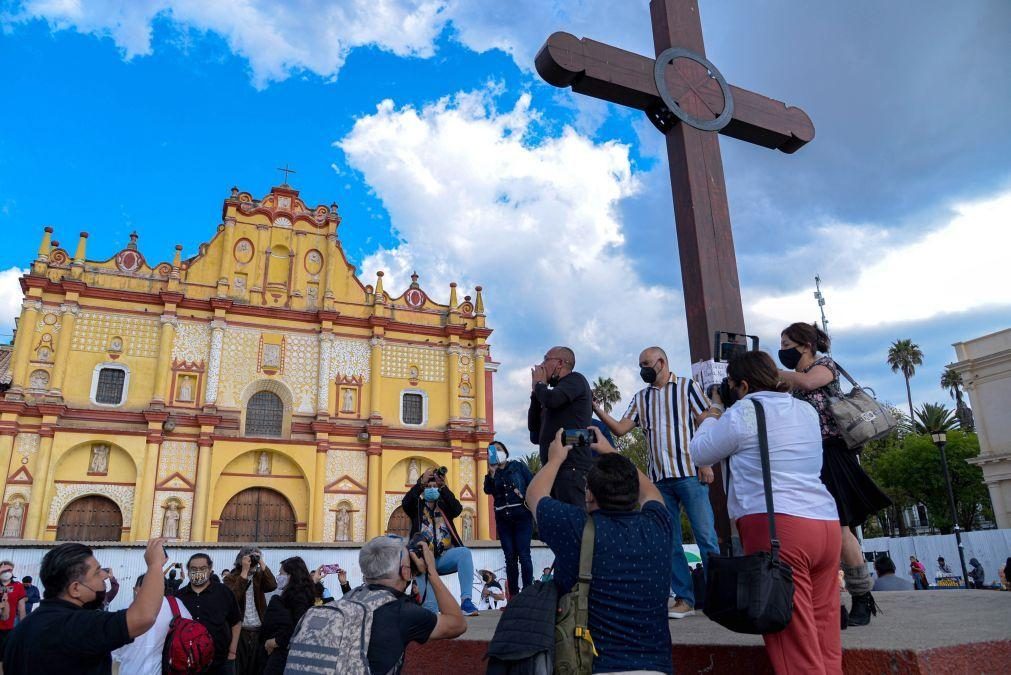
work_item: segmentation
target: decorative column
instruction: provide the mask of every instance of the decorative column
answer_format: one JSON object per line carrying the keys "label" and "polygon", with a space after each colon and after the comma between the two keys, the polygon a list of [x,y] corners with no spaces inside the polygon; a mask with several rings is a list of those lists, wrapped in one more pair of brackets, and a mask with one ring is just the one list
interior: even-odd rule
{"label": "decorative column", "polygon": [[459,357],[462,351],[458,343],[452,342],[447,350],[447,361],[449,377],[448,382],[448,416],[450,421],[456,421],[460,418],[459,403]]}
{"label": "decorative column", "polygon": [[224,229],[224,240],[221,253],[216,293],[218,297],[225,297],[229,295],[229,290],[231,286],[234,263],[234,252],[236,225],[236,221],[234,217],[228,217],[224,219],[223,227]]}
{"label": "decorative column", "polygon": [[40,445],[33,482],[31,498],[26,519],[25,538],[43,539],[46,525],[47,487],[51,482],[49,478],[53,442],[54,438],[54,430],[51,425],[43,423],[40,433]]}
{"label": "decorative column", "polygon": [[11,470],[9,470],[14,443],[17,432],[15,428],[5,428],[0,431],[0,495],[5,494],[6,482],[7,478]]}
{"label": "decorative column", "polygon": [[76,318],[80,311],[79,305],[75,302],[66,302],[60,306],[61,315],[59,335],[58,339],[52,380],[50,386],[51,392],[57,396],[63,396],[61,391],[67,370],[70,350]]}
{"label": "decorative column", "polygon": [[159,411],[145,411],[144,415],[148,424],[145,451],[141,463],[141,471],[136,482],[133,523],[131,529],[133,541],[145,541],[151,537],[151,525],[154,515],[154,490],[157,480],[157,467],[161,444],[163,440],[162,425],[168,417],[168,413]]}
{"label": "decorative column", "polygon": [[489,516],[489,507],[488,500],[477,484],[483,484],[484,477],[488,472],[488,456],[486,450],[481,450],[476,453],[476,463],[475,486],[472,486],[476,495],[477,522],[478,528],[478,539],[485,540],[490,539]]}
{"label": "decorative column", "polygon": [[475,350],[474,362],[475,376],[475,409],[474,413],[475,419],[475,425],[480,428],[486,426],[486,405],[485,364],[487,353],[487,348],[483,345],[479,345]]}
{"label": "decorative column", "polygon": [[367,451],[368,457],[368,478],[366,524],[367,538],[371,539],[381,534],[384,528],[381,522],[382,514],[382,497],[384,489],[381,473],[380,448],[378,444],[370,445]]}
{"label": "decorative column", "polygon": [[323,280],[323,288],[322,307],[327,310],[332,310],[335,296],[332,287],[335,281],[335,276],[334,272],[338,253],[336,234],[335,230],[326,234],[326,243],[324,247],[325,265],[325,272]]}
{"label": "decorative column", "polygon": [[[450,487],[458,496],[464,487],[461,483],[460,475],[462,451],[461,441],[457,439],[451,440],[452,453],[452,457],[450,469]],[[476,490],[476,485],[471,488]],[[483,482],[483,475],[481,479]]]}
{"label": "decorative column", "polygon": [[222,319],[216,319],[211,322],[210,350],[205,397],[205,405],[212,406],[216,403],[220,372],[221,356],[223,344],[224,332],[227,325],[226,321]]}
{"label": "decorative column", "polygon": [[41,301],[36,299],[26,299],[23,304],[22,312],[19,320],[14,352],[12,358],[13,369],[12,374],[12,384],[11,389],[15,391],[21,391],[26,383],[27,368],[30,357],[31,344],[34,339],[39,314],[43,306]]}
{"label": "decorative column", "polygon": [[382,417],[381,411],[382,351],[384,343],[384,339],[381,335],[377,335],[370,339],[371,349],[370,372],[370,420],[381,421]]}
{"label": "decorative column", "polygon": [[254,266],[252,275],[247,284],[251,290],[256,287],[259,287],[265,301],[267,297],[266,290],[267,277],[270,254],[269,248],[270,238],[270,225],[257,225],[257,245],[254,254]]}
{"label": "decorative column", "polygon": [[332,348],[334,340],[333,334],[328,331],[319,333],[319,359],[317,385],[317,415],[329,415],[329,377]]}
{"label": "decorative column", "polygon": [[160,317],[161,327],[158,358],[156,368],[152,401],[163,402],[167,400],[169,387],[169,376],[171,369],[171,355],[175,337],[175,330],[178,324],[178,319],[174,313],[164,314]]}
{"label": "decorative column", "polygon": [[325,506],[326,470],[329,447],[328,439],[317,440],[315,464],[312,486],[312,492],[309,499],[310,509],[308,520],[309,540],[313,542],[323,542],[324,522],[326,517]]}
{"label": "decorative column", "polygon": [[291,272],[291,287],[289,290],[289,297],[294,297],[295,291],[299,292],[300,299],[299,304],[295,309],[305,309],[307,304],[307,299],[305,285],[305,244],[307,232],[292,232],[290,238],[294,238],[294,244],[291,248],[291,262],[289,268]]}
{"label": "decorative column", "polygon": [[46,275],[48,268],[49,256],[51,249],[51,236],[53,231],[52,227],[48,226],[44,228],[44,233],[37,253],[37,257],[33,264],[32,269],[33,274],[42,276]]}
{"label": "decorative column", "polygon": [[81,232],[79,240],[71,266],[71,277],[78,280],[83,274],[86,257],[86,249],[88,234],[87,232]]}
{"label": "decorative column", "polygon": [[213,443],[212,439],[201,434],[198,443],[197,477],[194,495],[194,503],[191,527],[191,541],[207,541],[210,528],[210,522],[208,516],[210,493],[210,478],[211,450]]}

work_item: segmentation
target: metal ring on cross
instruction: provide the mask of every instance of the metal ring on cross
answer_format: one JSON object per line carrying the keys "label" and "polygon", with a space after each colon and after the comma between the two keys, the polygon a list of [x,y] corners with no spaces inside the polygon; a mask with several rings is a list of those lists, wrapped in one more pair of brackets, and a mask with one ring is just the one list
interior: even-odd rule
{"label": "metal ring on cross", "polygon": [[[718,131],[725,127],[732,120],[734,108],[733,100],[730,88],[726,80],[711,61],[702,56],[684,48],[673,47],[663,51],[656,59],[654,67],[654,79],[661,99],[671,112],[683,122],[695,128],[706,131]],[[681,108],[671,95],[668,89],[665,77],[666,67],[678,58],[686,58],[698,63],[706,68],[710,77],[714,78],[720,86],[724,100],[724,108],[721,114],[713,120],[704,120],[694,117]]]}

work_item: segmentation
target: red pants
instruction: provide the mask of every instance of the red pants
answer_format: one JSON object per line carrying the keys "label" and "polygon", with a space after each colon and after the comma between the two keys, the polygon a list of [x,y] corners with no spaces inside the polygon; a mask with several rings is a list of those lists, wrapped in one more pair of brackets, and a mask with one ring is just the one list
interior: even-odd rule
{"label": "red pants", "polygon": [[[794,610],[790,625],[782,632],[763,636],[767,652],[776,673],[837,674],[842,672],[840,613],[840,594],[838,577],[841,551],[841,533],[838,521],[826,521],[776,514],[777,536],[781,542],[780,558],[792,567],[794,586]],[[771,550],[766,514],[751,514],[736,520],[745,554]]]}

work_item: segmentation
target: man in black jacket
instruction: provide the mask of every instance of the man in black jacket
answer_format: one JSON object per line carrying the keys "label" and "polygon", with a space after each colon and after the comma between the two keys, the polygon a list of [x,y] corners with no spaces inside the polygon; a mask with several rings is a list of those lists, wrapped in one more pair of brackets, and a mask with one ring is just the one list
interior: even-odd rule
{"label": "man in black jacket", "polygon": [[[441,575],[457,572],[460,587],[461,610],[465,616],[475,616],[479,613],[472,601],[473,585],[473,560],[471,551],[464,546],[453,521],[462,513],[462,505],[446,484],[444,473],[429,468],[403,498],[402,506],[405,513],[411,520],[411,539],[420,534],[434,553],[437,573]],[[438,613],[438,604],[434,594],[429,591],[426,577],[418,576],[417,583],[423,606],[434,613]]]}
{"label": "man in black jacket", "polygon": [[[532,389],[528,421],[531,442],[539,445],[542,466],[547,464],[549,447],[559,429],[585,429],[590,426],[592,414],[592,397],[589,383],[583,375],[573,371],[575,364],[575,354],[569,347],[557,346],[550,349],[545,355],[542,363],[532,368]],[[551,496],[560,501],[585,508],[586,475],[592,466],[592,453],[588,447],[572,448],[560,471],[552,489]]]}

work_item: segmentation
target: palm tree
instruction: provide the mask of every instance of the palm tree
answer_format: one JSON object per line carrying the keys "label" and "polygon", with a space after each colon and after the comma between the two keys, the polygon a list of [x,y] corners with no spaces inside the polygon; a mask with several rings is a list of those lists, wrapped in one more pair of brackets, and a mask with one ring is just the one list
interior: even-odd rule
{"label": "palm tree", "polygon": [[904,375],[907,392],[907,397],[911,422],[915,419],[911,397],[910,379],[915,373],[916,366],[922,365],[923,354],[919,347],[909,339],[901,339],[894,342],[889,349],[887,363],[891,366],[892,372],[900,372]]}
{"label": "palm tree", "polygon": [[943,431],[946,432],[958,427],[958,420],[952,411],[940,403],[924,403],[916,412],[916,417],[914,421],[914,429],[917,434],[931,434]]}
{"label": "palm tree", "polygon": [[541,469],[542,465],[540,456],[538,452],[534,452],[524,458],[524,460],[532,474],[536,474]]}
{"label": "palm tree", "polygon": [[621,400],[620,390],[611,378],[598,377],[591,388],[593,398],[606,412],[610,413],[614,404]]}
{"label": "palm tree", "polygon": [[949,364],[945,369],[940,381],[941,387],[947,390],[951,396],[956,402],[956,415],[963,430],[971,431],[973,427],[972,414],[970,409],[965,405],[961,389],[964,384],[961,375]]}

